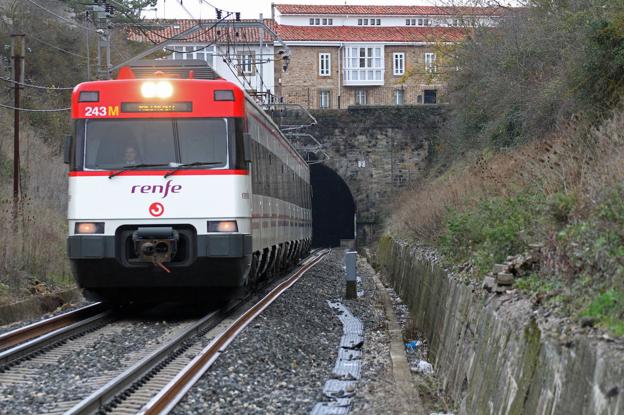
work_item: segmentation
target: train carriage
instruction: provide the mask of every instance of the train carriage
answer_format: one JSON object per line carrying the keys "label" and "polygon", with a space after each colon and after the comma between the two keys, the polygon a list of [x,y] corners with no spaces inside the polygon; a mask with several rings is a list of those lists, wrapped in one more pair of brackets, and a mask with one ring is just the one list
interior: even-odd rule
{"label": "train carriage", "polygon": [[235,84],[212,76],[202,61],[149,61],[120,71],[118,79],[82,83],[74,89],[72,99],[73,134],[66,144],[66,160],[69,164],[68,253],[74,275],[80,287],[93,296],[112,301],[154,300],[159,294],[197,293],[207,289],[240,287],[288,268],[309,251],[312,231],[309,169],[305,162],[262,109]]}

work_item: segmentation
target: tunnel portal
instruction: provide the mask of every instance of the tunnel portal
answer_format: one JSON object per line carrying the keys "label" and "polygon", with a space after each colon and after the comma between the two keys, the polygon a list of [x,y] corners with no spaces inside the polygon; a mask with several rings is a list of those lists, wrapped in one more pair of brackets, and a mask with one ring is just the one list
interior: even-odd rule
{"label": "tunnel portal", "polygon": [[355,221],[356,205],[352,194],[346,182],[331,168],[319,163],[310,166],[310,171],[312,190],[313,237],[312,242],[312,247],[333,247],[340,246],[340,239],[355,239]]}

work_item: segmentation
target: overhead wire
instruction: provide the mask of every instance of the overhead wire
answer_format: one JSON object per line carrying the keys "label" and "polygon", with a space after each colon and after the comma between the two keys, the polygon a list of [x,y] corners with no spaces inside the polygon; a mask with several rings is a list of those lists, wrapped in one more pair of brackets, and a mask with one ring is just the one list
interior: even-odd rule
{"label": "overhead wire", "polygon": [[[203,32],[197,33],[185,38],[169,37],[161,34],[154,30],[151,30],[144,27],[144,23],[135,19],[132,15],[127,13],[133,11],[123,4],[116,0],[109,0],[124,8],[127,12],[121,11],[123,15],[135,25],[148,40],[155,44],[162,43],[154,41],[146,32],[149,32],[154,35],[164,40],[172,40],[187,41],[196,39],[207,31],[210,30],[229,17],[236,13],[233,12],[227,12],[222,18],[217,20],[212,26],[204,30]],[[197,19],[188,19],[191,20],[196,20],[198,24],[201,24],[201,20]]]}
{"label": "overhead wire", "polygon": [[71,90],[75,89],[72,87],[49,87],[21,82],[16,81],[9,78],[0,77],[0,80],[3,81],[8,82],[22,86],[23,86],[36,89],[53,90]]}
{"label": "overhead wire", "polygon": [[31,35],[28,35],[29,38],[41,43],[54,49],[83,59],[88,59],[88,57],[84,55],[81,55],[77,53],[61,48],[50,43],[46,41],[40,39]]}
{"label": "overhead wire", "polygon": [[71,110],[71,107],[64,108],[50,109],[37,109],[21,108],[3,104],[0,104],[0,108],[2,108],[27,112],[58,112],[67,111]]}
{"label": "overhead wire", "polygon": [[96,30],[83,25],[79,24],[73,20],[60,15],[50,10],[39,4],[33,0],[26,0],[30,3],[34,5],[40,9],[66,22],[70,23],[75,26],[79,27],[83,29],[92,31],[97,33],[97,31]]}

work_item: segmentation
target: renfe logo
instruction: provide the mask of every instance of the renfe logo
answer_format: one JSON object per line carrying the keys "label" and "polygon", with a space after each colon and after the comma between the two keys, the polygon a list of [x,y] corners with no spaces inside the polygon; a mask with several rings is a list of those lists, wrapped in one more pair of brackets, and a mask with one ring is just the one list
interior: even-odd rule
{"label": "renfe logo", "polygon": [[150,205],[148,210],[151,215],[155,217],[157,217],[161,216],[164,212],[164,207],[161,203],[155,202]]}
{"label": "renfe logo", "polygon": [[168,180],[165,185],[133,185],[131,188],[131,193],[154,194],[163,194],[162,199],[166,198],[170,193],[180,193],[182,186],[180,185],[171,185],[172,180]]}

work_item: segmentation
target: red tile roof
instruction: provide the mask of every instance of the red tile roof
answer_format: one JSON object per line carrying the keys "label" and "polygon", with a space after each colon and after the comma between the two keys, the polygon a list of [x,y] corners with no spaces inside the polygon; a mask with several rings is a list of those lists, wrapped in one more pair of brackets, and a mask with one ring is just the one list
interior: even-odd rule
{"label": "red tile roof", "polygon": [[431,27],[364,27],[342,26],[295,26],[279,25],[277,28],[279,36],[285,41],[321,41],[368,42],[420,42],[443,41],[459,41],[465,38],[467,34],[467,30],[463,28]]}
{"label": "red tile roof", "polygon": [[[131,26],[129,29],[128,39],[134,41],[152,43],[160,43],[185,31],[200,23],[204,24],[203,28],[185,36],[180,39],[180,43],[202,43],[217,41],[225,43],[230,39],[231,42],[240,43],[258,43],[260,38],[258,27],[244,27],[234,28],[229,20],[222,22],[216,27],[212,27],[218,20],[211,20],[177,19],[163,19],[161,20],[152,20],[144,21],[142,25],[143,30]],[[274,30],[275,24],[273,20],[269,19],[265,19],[265,24]],[[273,42],[273,39],[269,33],[265,32],[264,37],[264,42]],[[241,20],[244,22],[255,22],[258,20]]]}
{"label": "red tile roof", "polygon": [[[335,26],[303,26],[279,25],[272,20],[266,19],[265,24],[277,33],[279,37],[285,41],[333,41],[356,42],[420,42],[443,41],[461,41],[467,34],[467,30],[463,28],[441,27],[413,27],[407,26],[385,27]],[[205,27],[181,38],[178,43],[192,43],[197,44],[215,42],[224,43],[259,43],[259,29],[254,27],[240,28],[236,29],[226,22],[215,28],[211,27],[217,20],[203,20]],[[180,19],[178,20],[154,20],[142,30],[130,27],[128,36],[129,40],[147,43],[160,43],[181,33],[198,24],[198,20]],[[274,41],[269,34],[265,32],[265,41],[270,44]]]}
{"label": "red tile roof", "polygon": [[495,7],[449,7],[427,6],[389,6],[357,5],[315,5],[293,4],[275,4],[275,8],[282,14],[287,15],[365,15],[388,16],[404,16],[421,15],[444,16],[469,15],[489,16],[502,14],[503,9]]}

